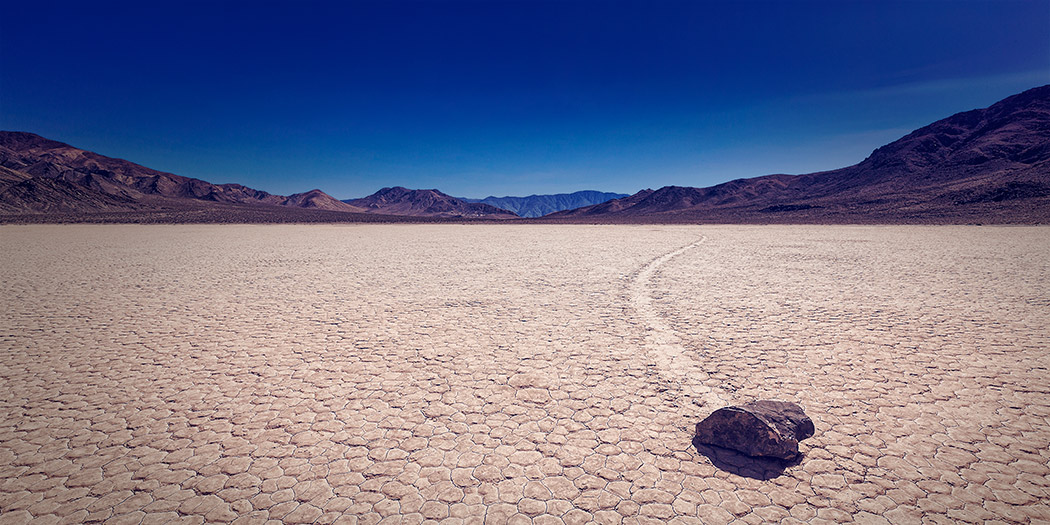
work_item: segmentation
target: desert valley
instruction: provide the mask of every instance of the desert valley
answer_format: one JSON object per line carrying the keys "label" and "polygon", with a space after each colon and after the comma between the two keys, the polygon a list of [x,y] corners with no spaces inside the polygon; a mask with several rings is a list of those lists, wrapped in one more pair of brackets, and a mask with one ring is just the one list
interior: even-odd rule
{"label": "desert valley", "polygon": [[[0,522],[376,523],[467,522],[506,523],[920,523],[925,521],[1035,523],[1049,520],[1050,369],[1050,231],[1045,227],[347,224],[343,225],[4,225],[0,369],[5,392],[0,411]],[[816,424],[797,461],[755,458],[692,441],[692,426],[718,407],[769,397],[799,403]]]}
{"label": "desert valley", "polygon": [[[625,194],[594,190],[522,197],[459,198],[440,191],[390,185],[368,196],[340,200],[317,188],[288,196],[163,172],[23,131],[0,131],[0,524],[29,523],[609,523],[1050,523],[1050,103],[1050,86],[1046,85],[926,125],[878,149],[856,165],[814,173],[737,179],[710,187],[668,186]],[[700,438],[696,424],[718,411],[758,400],[794,402],[812,422],[812,431],[787,439],[798,453],[784,459],[714,445]]]}

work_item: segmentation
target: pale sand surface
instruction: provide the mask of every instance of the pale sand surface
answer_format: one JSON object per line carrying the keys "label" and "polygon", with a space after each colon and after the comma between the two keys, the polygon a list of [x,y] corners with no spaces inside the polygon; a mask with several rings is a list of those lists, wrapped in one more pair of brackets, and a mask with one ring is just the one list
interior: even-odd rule
{"label": "pale sand surface", "polygon": [[[0,226],[0,522],[164,522],[417,523],[430,520],[502,523],[944,522],[1047,522],[1050,513],[1050,228],[433,225],[117,226]],[[817,425],[797,465],[758,461],[691,443],[692,426],[719,405],[772,397],[799,402]]]}

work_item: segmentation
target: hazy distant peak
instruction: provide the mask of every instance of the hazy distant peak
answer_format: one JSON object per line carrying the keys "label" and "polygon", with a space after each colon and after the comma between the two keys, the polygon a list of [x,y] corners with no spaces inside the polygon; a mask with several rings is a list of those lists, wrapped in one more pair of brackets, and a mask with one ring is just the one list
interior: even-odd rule
{"label": "hazy distant peak", "polygon": [[584,190],[571,193],[540,195],[530,195],[526,197],[507,196],[503,197],[490,196],[483,199],[463,199],[470,202],[484,203],[513,212],[523,217],[537,217],[560,211],[588,206],[627,196],[626,194],[604,192],[593,190]]}

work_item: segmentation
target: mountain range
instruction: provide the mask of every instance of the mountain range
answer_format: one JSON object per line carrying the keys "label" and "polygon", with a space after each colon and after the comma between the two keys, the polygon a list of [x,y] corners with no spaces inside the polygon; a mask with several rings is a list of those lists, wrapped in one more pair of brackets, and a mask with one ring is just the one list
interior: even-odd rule
{"label": "mountain range", "polygon": [[403,221],[407,217],[516,219],[513,213],[484,204],[467,203],[434,190],[407,190],[403,188],[386,188],[369,197],[342,202],[318,189],[287,196],[276,195],[237,184],[218,184],[155,170],[124,160],[104,156],[25,132],[0,131],[0,219],[22,222],[61,221],[89,221],[234,222]]}
{"label": "mountain range", "polygon": [[549,215],[545,219],[590,222],[784,222],[875,223],[1050,222],[1050,84],[1011,96],[989,107],[960,113],[919,129],[875,151],[862,162],[846,168],[804,175],[773,175],[732,181],[707,188],[669,186],[655,190],[647,189],[625,198]]}
{"label": "mountain range", "polygon": [[503,197],[490,196],[483,199],[462,198],[463,201],[484,203],[513,212],[522,217],[533,218],[564,210],[569,210],[602,203],[614,199],[628,197],[628,194],[612,193],[589,190],[570,193],[543,195],[531,195],[524,197],[507,196]]}
{"label": "mountain range", "polygon": [[706,188],[671,186],[627,196],[597,192],[461,200],[436,190],[412,190],[400,187],[385,188],[368,197],[340,201],[318,189],[287,196],[275,195],[238,184],[218,184],[158,171],[121,159],[107,157],[27,132],[0,131],[0,222],[350,222],[514,219],[560,209],[534,220],[546,222],[627,223],[690,223],[694,222],[765,223],[1050,223],[1050,84],[1011,96],[989,107],[960,113],[919,129],[877,150],[858,164],[836,170],[800,175],[772,175],[732,181]]}

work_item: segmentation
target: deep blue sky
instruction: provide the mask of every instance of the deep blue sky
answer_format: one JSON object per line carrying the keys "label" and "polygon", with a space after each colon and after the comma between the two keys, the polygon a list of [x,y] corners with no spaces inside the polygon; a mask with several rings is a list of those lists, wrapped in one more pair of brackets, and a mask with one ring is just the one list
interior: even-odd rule
{"label": "deep blue sky", "polygon": [[339,198],[362,197],[384,186],[434,187],[457,196],[521,195],[595,189],[628,193],[669,184],[699,186],[772,173],[804,173],[850,165],[911,130],[954,113],[988,105],[1025,89],[1050,83],[1050,1],[835,1],[616,2],[147,2],[5,2],[0,17],[0,129],[28,131],[154,168],[216,182],[237,182],[282,195],[319,187]]}

